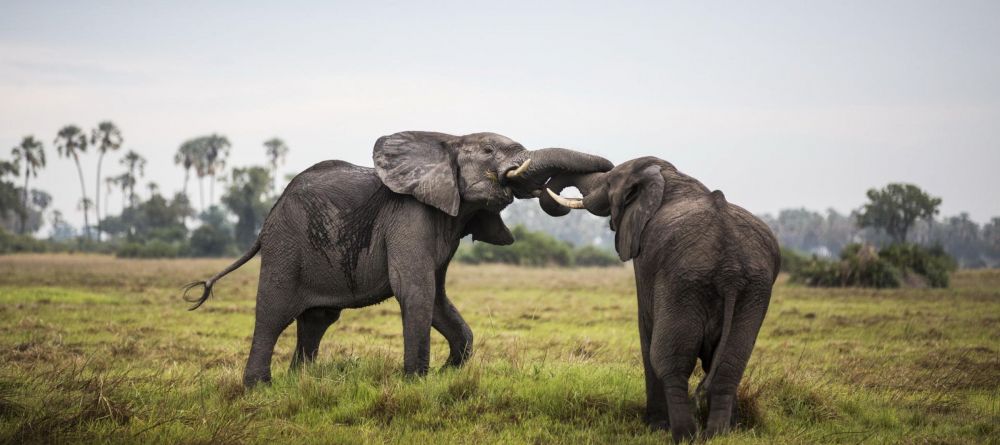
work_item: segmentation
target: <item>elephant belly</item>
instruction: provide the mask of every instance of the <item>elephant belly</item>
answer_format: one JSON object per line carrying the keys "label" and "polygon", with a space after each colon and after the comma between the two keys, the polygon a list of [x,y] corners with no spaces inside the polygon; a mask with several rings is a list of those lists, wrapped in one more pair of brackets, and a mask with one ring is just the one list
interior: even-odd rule
{"label": "elephant belly", "polygon": [[383,255],[374,254],[373,249],[363,249],[354,260],[345,259],[338,251],[317,251],[311,249],[303,254],[302,284],[306,291],[316,299],[323,300],[324,305],[342,308],[355,308],[367,306],[381,302],[391,296],[392,292],[389,284],[387,262]]}

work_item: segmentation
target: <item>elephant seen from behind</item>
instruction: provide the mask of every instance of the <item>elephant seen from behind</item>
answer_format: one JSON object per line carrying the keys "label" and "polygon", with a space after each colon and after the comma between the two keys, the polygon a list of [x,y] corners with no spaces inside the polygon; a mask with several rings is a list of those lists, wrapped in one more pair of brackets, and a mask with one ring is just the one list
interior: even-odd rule
{"label": "elephant seen from behind", "polygon": [[[633,260],[638,300],[640,342],[645,373],[647,404],[646,421],[655,428],[669,428],[676,442],[693,438],[697,431],[688,392],[688,380],[699,358],[706,375],[697,392],[708,400],[709,415],[704,431],[706,438],[728,429],[735,420],[736,393],[769,304],[772,288],[780,267],[780,251],[775,237],[766,224],[744,209],[728,202],[721,191],[710,191],[701,182],[677,170],[671,163],[654,157],[643,157],[623,163],[605,173],[557,175],[548,181],[549,192],[539,197],[542,208],[554,217],[568,213],[570,208],[586,209],[596,215],[609,216],[617,251],[622,261]],[[564,187],[576,186],[585,197],[570,200],[557,195]]]}

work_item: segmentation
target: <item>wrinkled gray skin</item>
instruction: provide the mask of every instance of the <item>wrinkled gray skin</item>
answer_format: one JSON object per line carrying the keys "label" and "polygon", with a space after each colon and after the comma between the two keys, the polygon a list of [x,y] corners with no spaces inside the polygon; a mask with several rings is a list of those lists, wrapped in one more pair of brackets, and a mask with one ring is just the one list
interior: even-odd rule
{"label": "wrinkled gray skin", "polygon": [[[623,163],[606,173],[555,176],[547,185],[556,193],[568,186],[576,186],[584,196],[582,203],[592,214],[611,217],[610,224],[615,233],[616,248],[622,261],[633,259],[638,298],[640,340],[646,383],[647,401],[646,420],[653,428],[670,428],[675,441],[692,439],[696,432],[687,382],[699,357],[706,375],[697,392],[708,401],[709,414],[704,434],[708,437],[728,429],[735,420],[735,399],[738,386],[768,307],[772,286],[780,268],[779,244],[766,224],[741,207],[728,203],[720,190],[712,192],[695,179],[678,171],[672,164],[657,158],[645,157]],[[569,212],[546,193],[540,197],[543,209],[556,216]]]}
{"label": "wrinkled gray skin", "polygon": [[[525,150],[521,145],[501,135],[486,133],[457,136],[428,132],[403,132],[380,138],[373,147],[375,168],[360,167],[341,161],[323,161],[295,176],[271,210],[254,246],[232,265],[207,281],[191,283],[187,289],[204,285],[204,291],[192,310],[208,299],[213,283],[260,252],[261,258],[254,333],[243,381],[246,386],[269,381],[272,353],[278,336],[292,321],[296,321],[297,341],[292,361],[292,368],[316,358],[321,338],[343,309],[370,306],[395,295],[400,305],[403,319],[404,369],[407,374],[424,374],[428,370],[431,327],[445,336],[451,349],[447,364],[458,366],[472,353],[472,331],[446,296],[444,287],[447,267],[462,237],[471,233],[473,239],[503,246],[515,241],[498,213],[516,197],[531,197],[549,176],[562,172],[608,171],[613,165],[605,159],[562,149]],[[530,158],[531,162],[516,180],[505,176]]]}

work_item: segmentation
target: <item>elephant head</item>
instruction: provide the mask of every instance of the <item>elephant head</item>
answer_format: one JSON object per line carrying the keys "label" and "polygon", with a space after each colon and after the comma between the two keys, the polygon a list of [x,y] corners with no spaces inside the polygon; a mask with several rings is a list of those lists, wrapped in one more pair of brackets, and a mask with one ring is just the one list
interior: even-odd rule
{"label": "elephant head", "polygon": [[507,137],[492,133],[477,133],[461,136],[430,132],[408,131],[381,137],[375,144],[373,156],[377,175],[386,186],[394,192],[408,195],[451,216],[457,216],[461,205],[473,210],[480,209],[497,213],[513,201],[513,197],[526,198],[538,195],[546,180],[553,175],[609,171],[614,165],[603,158],[560,148],[550,148],[531,151]]}
{"label": "elephant head", "polygon": [[[644,157],[625,162],[608,172],[557,176],[552,178],[547,185],[547,194],[540,197],[540,203],[545,211],[554,216],[563,216],[571,209],[585,209],[598,216],[610,216],[610,229],[615,232],[615,246],[621,260],[627,261],[639,255],[642,244],[642,233],[647,223],[660,208],[665,194],[698,193],[708,193],[700,182],[681,173],[669,163],[654,157]],[[570,199],[562,197],[558,194],[564,187],[576,186],[585,197],[581,199]]]}

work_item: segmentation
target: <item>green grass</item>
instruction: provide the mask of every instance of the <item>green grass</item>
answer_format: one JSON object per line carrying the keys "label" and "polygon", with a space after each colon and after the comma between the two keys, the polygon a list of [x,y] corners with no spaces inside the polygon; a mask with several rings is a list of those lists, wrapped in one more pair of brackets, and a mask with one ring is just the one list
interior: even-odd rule
{"label": "green grass", "polygon": [[[177,291],[184,282],[205,277],[227,265],[227,260],[120,260],[108,257],[73,255],[0,256],[0,443],[62,442],[193,443],[540,443],[666,443],[667,433],[647,431],[641,420],[645,400],[636,329],[634,287],[630,269],[533,269],[499,266],[452,266],[448,292],[475,332],[475,357],[460,370],[434,370],[425,378],[405,379],[401,372],[401,322],[395,301],[345,313],[326,335],[318,361],[296,374],[286,371],[295,339],[293,327],[280,339],[275,356],[273,385],[246,392],[239,384],[252,330],[257,260],[218,283],[215,296],[198,311],[188,312]],[[1000,271],[963,271],[953,275],[951,289],[868,290],[806,288],[779,283],[740,393],[741,428],[711,443],[996,443],[1000,428]],[[448,356],[446,342],[434,333],[431,364],[439,367]]]}

